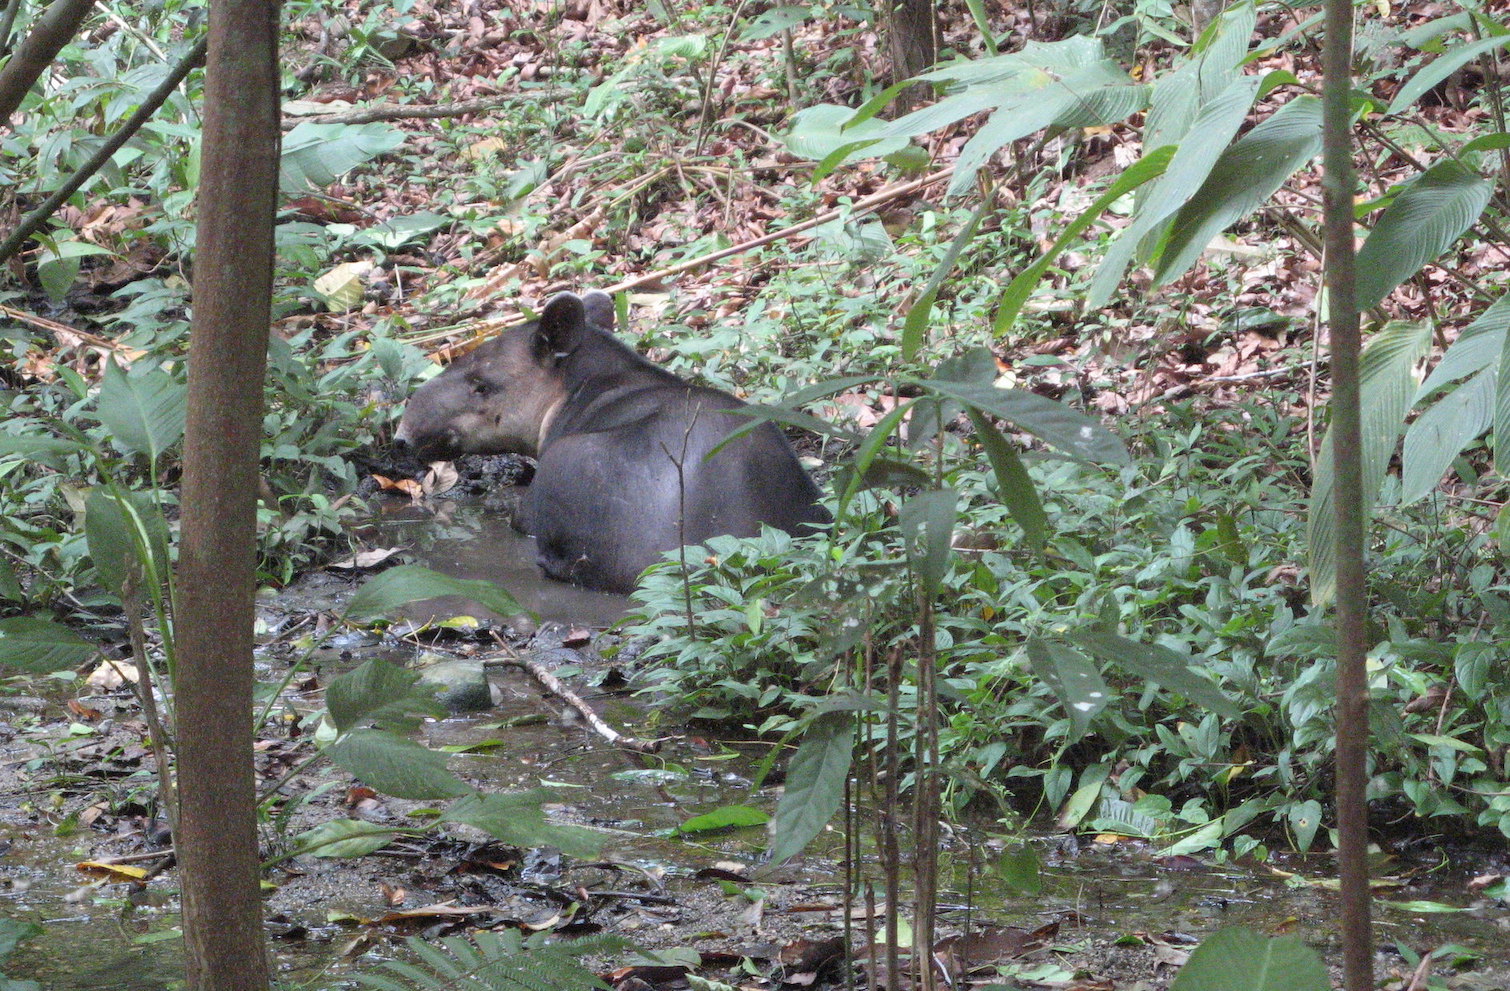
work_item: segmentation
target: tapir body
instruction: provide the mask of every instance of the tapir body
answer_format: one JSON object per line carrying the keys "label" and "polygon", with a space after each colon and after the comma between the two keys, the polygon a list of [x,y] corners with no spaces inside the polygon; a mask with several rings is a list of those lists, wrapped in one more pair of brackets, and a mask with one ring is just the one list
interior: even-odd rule
{"label": "tapir body", "polygon": [[732,432],[750,426],[750,417],[733,412],[745,404],[723,391],[696,386],[649,362],[612,336],[613,306],[608,296],[595,292],[581,298],[566,292],[551,299],[535,323],[505,332],[455,362],[411,397],[395,439],[426,460],[448,459],[464,453],[518,453],[536,457],[539,466],[523,502],[522,528],[537,537],[537,564],[552,578],[609,591],[631,590],[639,574],[668,550],[724,534],[749,536],[763,523],[797,534],[828,522],[814,485],[778,428],[766,421],[709,456]]}

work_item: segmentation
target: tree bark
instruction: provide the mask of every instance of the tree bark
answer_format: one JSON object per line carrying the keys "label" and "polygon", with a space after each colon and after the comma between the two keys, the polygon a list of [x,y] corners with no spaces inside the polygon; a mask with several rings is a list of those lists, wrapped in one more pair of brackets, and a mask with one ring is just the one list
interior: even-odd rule
{"label": "tree bark", "polygon": [[180,862],[188,976],[191,991],[266,991],[269,973],[262,929],[252,753],[255,520],[265,365],[270,318],[273,236],[280,145],[276,0],[216,0],[211,5],[197,249],[194,268],[177,612],[180,826],[175,842]]}
{"label": "tree bark", "polygon": [[[933,0],[882,0],[886,34],[891,56],[891,83],[895,84],[917,75],[932,66],[937,59],[940,32]],[[904,112],[914,109],[929,93],[927,85],[919,84],[905,88],[898,96],[898,108]]]}
{"label": "tree bark", "polygon": [[1367,600],[1364,561],[1366,507],[1362,488],[1359,362],[1361,347],[1360,320],[1356,303],[1353,204],[1356,181],[1353,167],[1350,110],[1352,29],[1351,0],[1326,0],[1323,60],[1324,172],[1323,180],[1327,286],[1329,295],[1328,338],[1331,357],[1337,560],[1336,795],[1340,887],[1339,904],[1345,987],[1350,991],[1370,991],[1374,988],[1367,853],[1366,767],[1369,743],[1366,618]]}
{"label": "tree bark", "polygon": [[74,35],[94,4],[94,0],[52,0],[46,10],[35,22],[29,34],[0,73],[0,124],[8,123],[10,118],[41,74],[49,67],[59,51]]}

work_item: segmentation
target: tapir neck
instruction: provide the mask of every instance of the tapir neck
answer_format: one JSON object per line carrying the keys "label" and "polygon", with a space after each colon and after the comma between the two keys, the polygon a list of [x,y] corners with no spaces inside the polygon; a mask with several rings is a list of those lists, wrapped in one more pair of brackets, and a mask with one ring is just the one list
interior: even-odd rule
{"label": "tapir neck", "polygon": [[557,399],[548,406],[541,418],[534,454],[537,458],[544,450],[549,432],[557,416],[566,400],[564,396]]}

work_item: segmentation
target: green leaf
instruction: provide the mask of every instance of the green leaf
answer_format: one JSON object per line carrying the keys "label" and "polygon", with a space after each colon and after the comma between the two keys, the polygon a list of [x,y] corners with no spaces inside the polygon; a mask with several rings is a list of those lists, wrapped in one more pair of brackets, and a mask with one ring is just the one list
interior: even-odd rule
{"label": "green leaf", "polygon": [[853,124],[855,109],[837,105],[819,104],[799,110],[792,118],[790,129],[781,139],[791,153],[800,158],[822,162],[826,171],[831,171],[845,161],[862,157],[880,157],[907,147],[907,137],[885,137],[886,123],[873,119]]}
{"label": "green leaf", "polygon": [[51,621],[33,617],[14,617],[0,620],[0,667],[12,667],[31,673],[45,674],[76,667],[97,653],[96,646],[84,640],[67,627]]}
{"label": "green leaf", "polygon": [[113,254],[109,250],[86,241],[47,241],[37,267],[37,276],[48,296],[55,301],[62,301],[71,289],[80,269],[80,261],[83,257]]}
{"label": "green leaf", "polygon": [[1106,304],[1147,236],[1162,225],[1193,197],[1205,183],[1216,163],[1246,118],[1261,81],[1258,77],[1242,76],[1235,79],[1220,93],[1204,106],[1177,148],[1165,172],[1138,205],[1132,221],[1113,242],[1086,291],[1086,306],[1099,309]]}
{"label": "green leaf", "polygon": [[1480,754],[1484,752],[1481,748],[1463,740],[1438,734],[1412,733],[1408,736],[1429,747],[1442,747],[1464,753],[1473,754]]}
{"label": "green leaf", "polygon": [[424,800],[454,797],[469,793],[473,790],[446,769],[447,755],[430,750],[411,740],[383,730],[360,728],[345,733],[327,748],[326,752],[332,761],[378,792],[397,798]]}
{"label": "green leaf", "polygon": [[1011,444],[979,411],[972,408],[966,411],[976,429],[976,436],[992,465],[1001,498],[1013,519],[1023,529],[1025,542],[1035,550],[1041,550],[1045,543],[1048,530],[1048,519],[1031,478]]}
{"label": "green leaf", "polygon": [[421,675],[398,667],[382,659],[374,659],[332,679],[326,689],[327,711],[337,730],[343,733],[362,725],[374,725],[386,730],[402,733],[411,731],[421,724],[421,715],[444,716],[446,710],[434,700],[432,691],[416,687]]}
{"label": "green leaf", "polygon": [[812,17],[812,8],[808,5],[773,6],[752,19],[740,33],[742,39],[748,41],[762,40],[802,24]]}
{"label": "green leaf", "polygon": [[958,401],[967,406],[1005,419],[1016,428],[1031,434],[1070,457],[1093,463],[1126,464],[1129,458],[1127,450],[1120,440],[1093,419],[1060,402],[1022,390],[997,388],[990,385],[959,383],[935,378],[918,382],[922,387]]}
{"label": "green leaf", "polygon": [[9,560],[0,556],[0,600],[5,600],[19,602],[24,600],[25,596],[24,591]]}
{"label": "green leaf", "polygon": [[1166,284],[1185,272],[1195,262],[1212,238],[1268,200],[1287,178],[1313,158],[1321,147],[1321,114],[1319,98],[1303,95],[1290,101],[1225,150],[1196,194],[1178,211],[1155,270],[1155,286]]}
{"label": "green leaf", "polygon": [[1174,147],[1164,147],[1145,156],[1126,170],[1078,217],[1068,225],[1043,256],[1014,278],[1003,295],[993,322],[993,332],[998,335],[1005,333],[1044,274],[1069,244],[1101,217],[1109,206],[1132,191],[1163,174],[1174,154]]}
{"label": "green leaf", "polygon": [[321,824],[296,836],[293,842],[293,853],[326,858],[351,858],[365,856],[388,845],[398,836],[397,830],[374,823],[349,819],[336,819]]}
{"label": "green leaf", "polygon": [[1417,392],[1413,401],[1417,403],[1452,381],[1498,365],[1505,348],[1506,334],[1510,327],[1510,294],[1503,295],[1462,330]]}
{"label": "green leaf", "polygon": [[925,338],[925,332],[929,323],[937,294],[946,279],[953,271],[960,254],[972,238],[981,220],[987,211],[995,207],[988,197],[976,210],[956,237],[952,240],[919,298],[909,309],[904,322],[902,338],[903,358],[909,361],[915,358]]}
{"label": "green leaf", "polygon": [[283,137],[280,164],[280,189],[285,196],[299,196],[311,189],[322,189],[353,168],[399,147],[406,140],[403,131],[385,123],[377,122],[362,124],[324,124],[302,122]]}
{"label": "green leaf", "polygon": [[187,393],[186,386],[160,367],[133,373],[126,372],[112,359],[106,367],[99,395],[97,410],[100,420],[111,433],[117,445],[127,452],[146,454],[154,465],[163,452],[181,439],[184,432]]}
{"label": "green leaf", "polygon": [[950,565],[954,526],[958,513],[958,495],[954,490],[946,488],[925,491],[911,497],[901,508],[898,515],[898,525],[907,541],[907,552],[912,569],[920,580],[924,593],[930,597],[938,594]]}
{"label": "green leaf", "polygon": [[770,815],[761,810],[746,806],[725,806],[690,818],[676,826],[676,832],[682,834],[694,834],[728,829],[763,825],[770,821]]}
{"label": "green leaf", "polygon": [[1450,159],[1430,168],[1396,196],[1366,239],[1357,256],[1357,306],[1363,311],[1379,304],[1390,291],[1444,253],[1476,221],[1489,201],[1494,184]]}
{"label": "green leaf", "polygon": [[1112,694],[1096,668],[1085,655],[1062,642],[1030,639],[1023,645],[1035,674],[1057,698],[1070,722],[1071,731],[1064,743],[1073,743],[1084,737],[1092,720],[1110,701]]}
{"label": "green leaf", "polygon": [[347,611],[347,618],[356,622],[365,622],[388,617],[398,607],[417,601],[451,595],[467,598],[502,616],[517,615],[526,611],[505,591],[490,581],[458,579],[418,565],[403,565],[383,572],[368,580],[351,599]]}
{"label": "green leaf", "polygon": [[[395,250],[434,231],[451,224],[453,219],[444,215],[428,211],[422,211],[418,213],[394,217],[369,227],[352,230],[352,243],[369,243],[388,250]],[[336,234],[336,228],[345,225],[328,225],[327,229]]]}
{"label": "green leaf", "polygon": [[586,859],[597,856],[607,838],[590,829],[548,821],[542,808],[545,803],[559,801],[559,796],[547,789],[534,789],[526,792],[485,794],[473,792],[454,803],[440,816],[442,821],[461,823],[475,827],[504,842],[524,847],[554,846],[570,856]]}
{"label": "green leaf", "polygon": [[[1373,508],[1386,470],[1402,430],[1414,388],[1413,368],[1431,345],[1431,329],[1427,323],[1391,322],[1372,337],[1360,360],[1360,399],[1362,422],[1363,495],[1366,507]],[[1333,449],[1332,431],[1328,430],[1319,453],[1308,513],[1307,537],[1312,601],[1316,606],[1329,602],[1335,592],[1336,568]]]}
{"label": "green leaf", "polygon": [[1309,850],[1321,821],[1322,809],[1318,801],[1309,800],[1289,806],[1287,816],[1290,826],[1294,833],[1297,847],[1302,852]]}
{"label": "green leaf", "polygon": [[[85,540],[102,585],[118,596],[122,594],[122,584],[130,571],[134,571],[148,582],[161,582],[169,570],[169,530],[160,508],[151,493],[97,486],[90,493],[85,504]],[[138,580],[138,591],[145,593],[149,590]]]}
{"label": "green leaf", "polygon": [[785,788],[774,818],[769,864],[776,867],[799,853],[830,822],[842,803],[845,782],[850,770],[855,743],[853,717],[843,712],[829,712],[818,717],[809,725],[798,748],[789,765]]}
{"label": "green leaf", "polygon": [[1468,62],[1485,52],[1510,44],[1510,38],[1499,36],[1475,41],[1453,48],[1434,59],[1413,76],[1398,92],[1387,111],[1390,116],[1400,115],[1430,90]]}
{"label": "green leaf", "polygon": [[1018,895],[1037,896],[1043,891],[1043,880],[1041,862],[1034,848],[1027,844],[1018,844],[1006,849],[996,860],[994,866],[994,874]]}
{"label": "green leaf", "polygon": [[1430,407],[1406,429],[1403,448],[1401,505],[1410,505],[1434,489],[1455,458],[1490,426],[1494,418],[1496,371],[1487,368],[1459,386]]}
{"label": "green leaf", "polygon": [[1241,710],[1227,698],[1213,681],[1194,670],[1192,658],[1161,645],[1142,643],[1112,633],[1083,630],[1070,635],[1070,639],[1107,662],[1183,696],[1199,706],[1228,719],[1240,718]]}
{"label": "green leaf", "polygon": [[1327,969],[1318,954],[1296,936],[1269,938],[1244,928],[1232,927],[1220,931],[1204,940],[1192,953],[1176,975],[1169,991],[1330,991],[1331,984]]}
{"label": "green leaf", "polygon": [[1219,818],[1207,823],[1185,835],[1161,851],[1162,856],[1169,857],[1193,854],[1220,847],[1223,837],[1224,821]]}

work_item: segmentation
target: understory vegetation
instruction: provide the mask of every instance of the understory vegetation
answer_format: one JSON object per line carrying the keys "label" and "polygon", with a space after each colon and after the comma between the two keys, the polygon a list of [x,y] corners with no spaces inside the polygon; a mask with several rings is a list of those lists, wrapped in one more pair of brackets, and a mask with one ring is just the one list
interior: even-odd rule
{"label": "understory vegetation", "polygon": [[[624,634],[649,639],[641,685],[675,717],[802,749],[810,728],[849,719],[863,760],[897,759],[902,788],[936,752],[946,815],[984,814],[1010,835],[1041,813],[1065,828],[1156,840],[1166,852],[1235,857],[1329,847],[1334,682],[1327,502],[1325,342],[1316,335],[1314,24],[1307,9],[1239,3],[1200,35],[1162,3],[1137,4],[1114,24],[1092,3],[1057,3],[1052,33],[1014,10],[987,24],[951,7],[930,94],[904,114],[879,75],[871,14],[842,4],[768,7],[565,4],[527,14],[491,4],[477,19],[422,0],[396,0],[336,13],[312,1],[286,4],[284,199],[264,431],[259,580],[274,588],[353,550],[403,398],[436,371],[433,351],[487,333],[561,289],[620,288],[632,344],[680,375],[733,392],[792,430],[839,520],[830,535],[721,538],[647,573]],[[1372,757],[1369,797],[1397,828],[1510,837],[1510,534],[1500,430],[1509,429],[1503,211],[1509,139],[1502,108],[1504,17],[1485,4],[1383,16],[1361,5],[1359,131],[1364,150],[1365,303],[1383,318],[1364,366],[1370,498]],[[4,419],[0,429],[0,631],[32,671],[82,663],[98,641],[120,641],[134,581],[111,556],[131,546],[167,567],[183,415],[201,80],[199,71],[8,260],[0,284]],[[96,19],[0,135],[0,208],[23,217],[84,164],[197,41],[198,6],[170,0]],[[433,119],[339,120],[340,100],[443,105],[476,99],[487,105]],[[831,211],[806,232],[699,266],[695,259]],[[1024,68],[1076,84],[1061,107]],[[836,804],[841,775],[807,785]]]}

